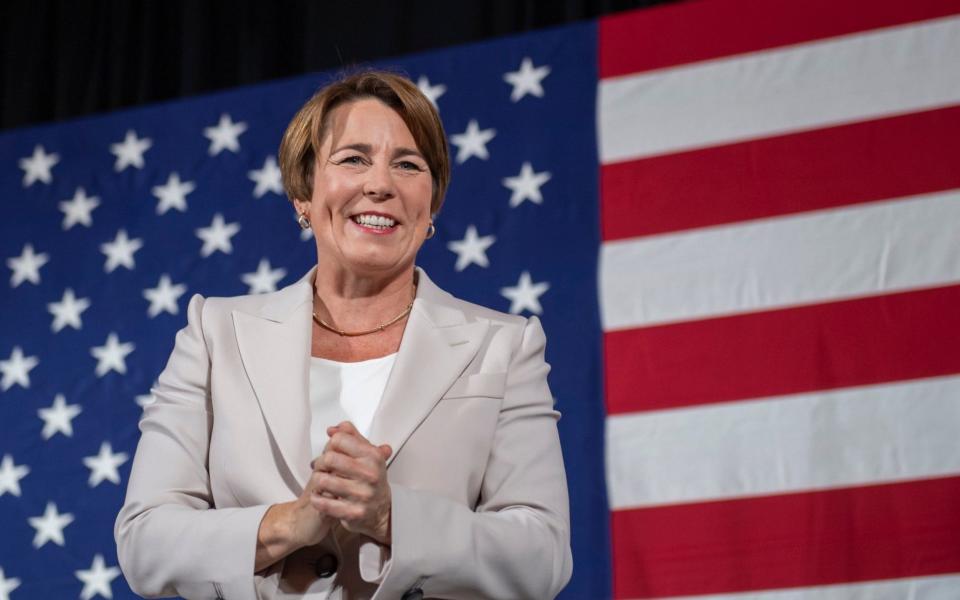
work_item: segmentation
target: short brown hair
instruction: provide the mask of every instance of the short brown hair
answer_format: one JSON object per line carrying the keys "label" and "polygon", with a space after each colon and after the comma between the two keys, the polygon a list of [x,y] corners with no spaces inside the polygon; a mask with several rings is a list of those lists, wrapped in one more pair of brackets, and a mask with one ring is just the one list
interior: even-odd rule
{"label": "short brown hair", "polygon": [[405,77],[387,71],[367,70],[342,77],[318,91],[303,105],[290,122],[283,136],[279,150],[279,164],[286,193],[290,199],[310,200],[312,192],[314,166],[325,134],[328,116],[335,107],[363,98],[376,98],[397,112],[410,131],[431,172],[433,187],[431,202],[431,214],[439,213],[450,178],[450,167],[447,140],[440,118],[434,106],[413,82]]}

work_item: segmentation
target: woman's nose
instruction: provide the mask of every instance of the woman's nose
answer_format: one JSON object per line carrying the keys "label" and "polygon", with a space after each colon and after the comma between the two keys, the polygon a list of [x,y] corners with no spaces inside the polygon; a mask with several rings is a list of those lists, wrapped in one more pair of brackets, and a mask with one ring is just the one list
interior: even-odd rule
{"label": "woman's nose", "polygon": [[395,196],[394,182],[388,165],[382,164],[380,165],[376,164],[367,170],[367,176],[364,182],[363,191],[364,195],[376,199],[387,199]]}

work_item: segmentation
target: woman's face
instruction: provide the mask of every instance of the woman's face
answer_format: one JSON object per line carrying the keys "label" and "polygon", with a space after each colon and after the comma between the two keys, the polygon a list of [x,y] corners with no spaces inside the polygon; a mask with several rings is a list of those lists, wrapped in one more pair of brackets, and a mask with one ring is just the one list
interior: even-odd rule
{"label": "woman's face", "polygon": [[432,186],[431,173],[410,132],[399,115],[379,100],[370,98],[357,100],[337,107],[330,113],[326,132],[314,171],[312,196],[309,202],[296,201],[297,210],[307,213],[315,237],[320,263],[332,261],[342,268],[361,276],[372,276],[396,274],[412,266],[417,252],[424,241],[430,221]]}

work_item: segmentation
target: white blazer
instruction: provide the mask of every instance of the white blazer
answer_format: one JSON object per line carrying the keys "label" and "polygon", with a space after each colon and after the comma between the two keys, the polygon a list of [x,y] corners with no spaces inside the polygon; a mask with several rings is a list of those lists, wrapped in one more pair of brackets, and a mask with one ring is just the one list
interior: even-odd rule
{"label": "white blazer", "polygon": [[[337,527],[319,546],[302,549],[261,573],[253,574],[259,522],[270,505],[296,499],[310,475],[310,413],[308,395],[313,269],[296,283],[274,293],[226,298],[191,298],[187,326],[177,334],[175,346],[140,422],[141,433],[125,500],[114,527],[120,565],[132,589],[141,595],[242,600],[296,597],[353,599],[417,597],[460,598],[546,599],[556,596],[572,573],[566,481],[544,356],[545,337],[538,319],[507,315],[454,298],[437,286],[418,268],[419,285],[394,366],[371,427],[370,441],[394,448],[387,470],[392,492],[392,548]],[[339,564],[334,576],[318,578],[314,563],[333,554]]]}

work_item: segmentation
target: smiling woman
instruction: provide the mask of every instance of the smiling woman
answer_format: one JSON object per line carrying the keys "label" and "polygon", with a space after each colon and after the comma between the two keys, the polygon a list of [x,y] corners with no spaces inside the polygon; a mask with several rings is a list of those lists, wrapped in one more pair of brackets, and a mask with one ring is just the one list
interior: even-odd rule
{"label": "smiling woman", "polygon": [[388,72],[364,72],[335,82],[312,97],[292,120],[281,142],[280,159],[285,186],[301,227],[313,229],[318,264],[295,284],[271,294],[191,300],[187,320],[140,424],[142,435],[116,532],[121,566],[133,590],[149,596],[178,594],[188,598],[553,598],[569,580],[572,568],[566,482],[544,356],[545,337],[539,321],[501,313],[456,299],[435,286],[415,262],[444,198],[450,171],[445,134],[435,109],[409,80]]}
{"label": "smiling woman", "polygon": [[398,114],[378,99],[362,99],[336,107],[329,114],[327,132],[319,149],[313,176],[313,189],[310,199],[293,198],[297,211],[308,219],[313,229],[319,256],[324,257],[323,264],[318,263],[318,278],[334,282],[334,271],[358,274],[410,269],[431,224],[432,169],[416,147],[416,142]]}

